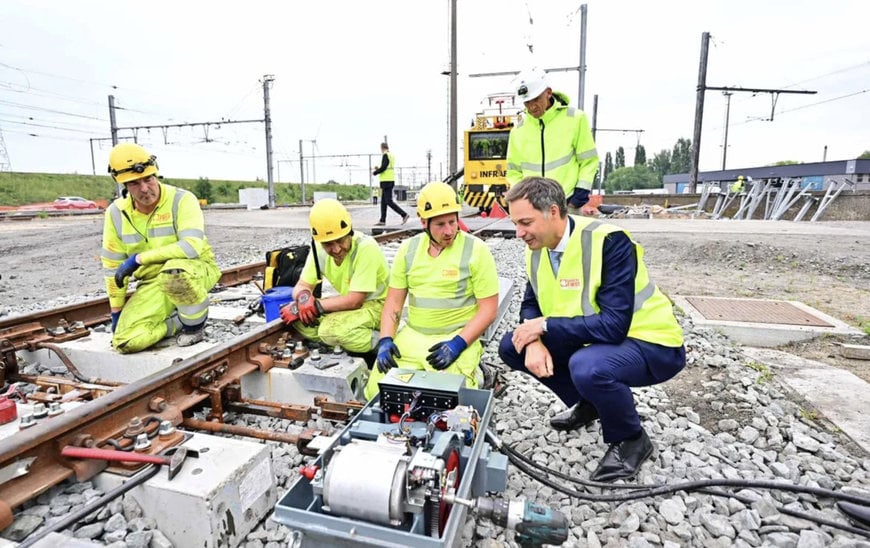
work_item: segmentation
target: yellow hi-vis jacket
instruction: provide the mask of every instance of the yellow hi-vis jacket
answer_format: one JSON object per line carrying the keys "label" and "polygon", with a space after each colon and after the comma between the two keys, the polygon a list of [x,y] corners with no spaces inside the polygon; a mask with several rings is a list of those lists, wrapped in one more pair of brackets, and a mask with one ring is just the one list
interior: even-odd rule
{"label": "yellow hi-vis jacket", "polygon": [[388,152],[383,153],[387,156],[388,160],[388,166],[383,172],[379,173],[379,182],[391,182],[395,181],[394,169],[395,165],[395,159],[392,153]]}
{"label": "yellow hi-vis jacket", "polygon": [[116,199],[106,210],[104,225],[101,258],[111,308],[123,307],[126,299],[126,287],[118,288],[114,279],[115,271],[125,259],[138,252],[141,265],[133,274],[139,280],[150,280],[156,278],[165,262],[171,259],[198,259],[215,264],[214,255],[205,235],[203,214],[197,199],[193,194],[182,189],[160,183],[160,199],[157,207],[151,214],[146,215],[135,210],[131,197]]}
{"label": "yellow hi-vis jacket", "polygon": [[558,181],[564,190],[567,198],[571,197],[575,187],[591,190],[594,177],[598,168],[598,156],[586,113],[568,105],[568,97],[560,92],[554,92],[554,103],[539,120],[526,111],[520,123],[510,131],[507,155],[507,178],[512,186],[528,176],[543,176]]}
{"label": "yellow hi-vis jacket", "polygon": [[[547,254],[540,250],[526,250],[526,266],[530,284],[536,296],[540,310],[544,316],[565,317],[588,316],[601,312],[595,298],[602,283],[603,245],[607,234],[623,230],[614,225],[583,217],[571,216],[575,224],[562,257],[558,277],[554,276]],[[650,279],[643,258],[643,248],[634,242],[637,255],[637,272],[635,278],[635,296],[634,311],[627,337],[669,347],[680,347],[683,343],[682,330],[673,313],[671,302]]]}

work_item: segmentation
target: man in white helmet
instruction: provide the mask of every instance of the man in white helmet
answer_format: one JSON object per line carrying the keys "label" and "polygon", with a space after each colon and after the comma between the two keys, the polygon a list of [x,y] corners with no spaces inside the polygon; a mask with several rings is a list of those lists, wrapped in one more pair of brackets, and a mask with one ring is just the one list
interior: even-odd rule
{"label": "man in white helmet", "polygon": [[510,132],[507,156],[507,179],[513,185],[526,177],[534,176],[545,177],[556,180],[562,186],[568,201],[569,212],[576,214],[583,205],[587,203],[598,166],[598,155],[587,117],[584,112],[569,105],[569,98],[564,93],[551,90],[544,70],[532,69],[521,72],[515,83],[516,96],[524,103],[526,116]]}

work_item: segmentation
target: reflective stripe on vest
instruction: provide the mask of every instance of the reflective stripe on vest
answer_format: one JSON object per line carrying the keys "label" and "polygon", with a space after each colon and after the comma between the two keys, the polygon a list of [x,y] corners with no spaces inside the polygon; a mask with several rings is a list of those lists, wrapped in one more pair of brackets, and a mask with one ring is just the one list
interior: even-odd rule
{"label": "reflective stripe on vest", "polygon": [[[354,242],[351,253],[346,257],[349,262],[349,277],[353,277],[354,263],[360,247],[359,239],[363,237],[353,235]],[[366,294],[365,301],[369,301],[383,299],[382,295],[386,289],[386,283],[379,283],[374,291]],[[320,264],[326,265],[331,258],[325,251],[322,245],[317,245],[317,258]]]}
{"label": "reflective stripe on vest", "polygon": [[[562,258],[562,265],[571,264],[572,258],[576,261],[576,243],[579,236],[580,246],[581,280],[572,279],[570,267],[553,275],[554,279],[546,283],[553,290],[542,294],[541,281],[551,274],[549,262],[541,259],[547,256],[540,250],[527,251],[527,265],[530,284],[544,316],[575,316],[570,294],[580,284],[580,312],[585,316],[597,314],[600,310],[595,299],[599,287],[603,258],[603,240],[608,234],[621,230],[616,226],[596,221],[574,217],[575,231],[570,235],[569,246]],[[650,278],[642,259],[644,250],[634,243],[637,256],[637,271],[635,279],[635,295],[632,321],[627,336],[672,347],[682,345],[682,330],[673,315],[671,303],[657,288]]]}
{"label": "reflective stripe on vest", "polygon": [[[408,299],[409,307],[420,309],[454,309],[465,308],[476,304],[477,300],[473,293],[466,295],[470,278],[470,265],[474,244],[473,238],[464,238],[464,242],[459,265],[459,280],[453,298],[435,298],[419,297],[410,290]],[[411,315],[409,311],[409,326],[420,333],[427,334],[435,334],[460,329],[468,322],[465,320],[449,325],[434,327],[416,325],[411,323]],[[406,267],[406,277],[410,272],[422,238],[412,238],[405,257]]]}

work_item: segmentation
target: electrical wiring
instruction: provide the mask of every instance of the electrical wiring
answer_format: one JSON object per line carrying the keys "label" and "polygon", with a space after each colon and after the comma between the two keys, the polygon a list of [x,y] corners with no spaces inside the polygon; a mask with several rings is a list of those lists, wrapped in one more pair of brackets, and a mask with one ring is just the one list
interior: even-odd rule
{"label": "electrical wiring", "polygon": [[[596,502],[622,502],[647,498],[683,491],[696,491],[711,495],[738,498],[730,492],[709,489],[714,487],[756,488],[814,495],[818,497],[850,502],[870,507],[870,497],[835,491],[818,487],[803,486],[791,483],[769,480],[736,480],[724,478],[687,481],[671,484],[632,484],[617,485],[586,480],[565,474],[541,465],[501,441],[495,434],[487,430],[487,439],[499,450],[505,454],[510,462],[527,475],[559,492],[578,499]],[[780,512],[870,538],[870,530],[858,528],[809,514],[778,507]],[[578,491],[550,479],[548,475],[583,486],[614,490],[627,490],[631,492],[620,494],[597,494]]]}

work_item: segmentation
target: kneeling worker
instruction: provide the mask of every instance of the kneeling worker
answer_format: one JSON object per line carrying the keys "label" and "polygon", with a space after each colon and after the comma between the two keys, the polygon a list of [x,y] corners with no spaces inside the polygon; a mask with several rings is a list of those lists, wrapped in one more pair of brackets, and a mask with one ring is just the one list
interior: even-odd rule
{"label": "kneeling worker", "polygon": [[[339,345],[350,353],[365,354],[373,349],[375,339],[374,332],[378,329],[387,288],[388,266],[379,244],[370,236],[353,232],[350,214],[342,204],[334,199],[320,199],[310,210],[309,221],[314,245],[307,258],[299,279],[293,290],[293,296],[298,312],[298,318],[289,305],[281,308],[281,317],[308,340],[322,342],[331,346]],[[339,295],[318,299],[311,294],[324,276],[336,290]]]}
{"label": "kneeling worker", "polygon": [[[466,386],[474,388],[478,386],[479,365],[483,350],[479,338],[496,317],[499,287],[495,262],[491,252],[483,241],[459,229],[459,213],[462,207],[453,188],[443,182],[431,182],[421,190],[417,199],[417,212],[425,232],[403,242],[398,249],[392,266],[388,293],[381,318],[380,339],[377,346],[377,367],[373,368],[364,394],[368,400],[378,393],[378,382],[393,367],[422,370],[441,370],[466,376]],[[405,298],[408,297],[408,322],[399,329]]]}
{"label": "kneeling worker", "polygon": [[686,361],[682,330],[674,315],[671,302],[651,280],[643,260],[643,249],[621,228],[592,219],[567,214],[565,193],[557,181],[540,177],[528,177],[511,188],[506,195],[517,236],[527,242],[526,263],[528,281],[520,312],[521,324],[512,332],[506,333],[499,346],[499,357],[513,369],[530,373],[555,393],[570,409],[551,418],[551,426],[557,430],[575,430],[600,418],[604,441],[610,446],[590,478],[597,481],[612,481],[635,476],[643,462],[652,454],[653,445],[641,425],[630,387],[654,385],[666,381],[683,369]]}
{"label": "kneeling worker", "polygon": [[[111,310],[113,336],[112,344],[120,353],[131,353],[145,350],[168,335],[181,331],[176,338],[178,346],[188,346],[203,340],[209,302],[208,292],[222,276],[204,232],[204,218],[198,200],[192,193],[160,182],[157,177],[158,169],[156,158],[138,144],[122,143],[113,147],[109,157],[109,172],[118,184],[124,185],[123,197],[117,199],[107,208],[104,225],[101,258]],[[138,281],[135,291],[127,301],[127,281],[133,275]]]}

